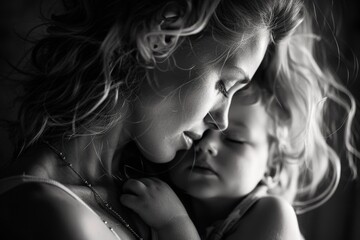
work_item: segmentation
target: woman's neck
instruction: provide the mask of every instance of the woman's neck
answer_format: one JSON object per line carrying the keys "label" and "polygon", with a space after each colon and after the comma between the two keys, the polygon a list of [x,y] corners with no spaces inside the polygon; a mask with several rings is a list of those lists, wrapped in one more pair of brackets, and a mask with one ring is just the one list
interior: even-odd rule
{"label": "woman's neck", "polygon": [[108,133],[101,136],[93,136],[79,137],[75,139],[64,142],[56,146],[58,150],[63,152],[67,158],[67,161],[71,163],[75,170],[81,173],[88,180],[92,182],[98,181],[103,175],[107,173],[111,174],[118,169],[121,149],[129,139],[121,130],[121,128],[115,128],[108,132]]}

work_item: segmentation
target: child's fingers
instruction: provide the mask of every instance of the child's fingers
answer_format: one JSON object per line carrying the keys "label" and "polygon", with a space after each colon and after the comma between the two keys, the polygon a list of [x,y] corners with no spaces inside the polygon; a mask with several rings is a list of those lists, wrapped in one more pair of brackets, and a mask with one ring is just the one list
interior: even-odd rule
{"label": "child's fingers", "polygon": [[155,181],[151,178],[141,178],[137,180],[141,182],[147,187],[150,187],[154,185]]}
{"label": "child's fingers", "polygon": [[135,211],[137,210],[136,206],[138,206],[138,202],[139,200],[137,196],[130,194],[122,194],[120,197],[120,202],[125,206]]}
{"label": "child's fingers", "polygon": [[123,192],[126,193],[130,193],[134,194],[139,195],[146,190],[146,187],[144,183],[143,182],[136,179],[128,179],[123,185]]}
{"label": "child's fingers", "polygon": [[148,179],[150,179],[150,180],[157,184],[165,184],[165,182],[161,180],[160,179],[155,177],[152,177]]}
{"label": "child's fingers", "polygon": [[158,178],[154,177],[148,177],[150,178],[145,178],[137,179],[142,182],[143,182],[146,187],[159,186],[163,185],[167,185],[166,183]]}

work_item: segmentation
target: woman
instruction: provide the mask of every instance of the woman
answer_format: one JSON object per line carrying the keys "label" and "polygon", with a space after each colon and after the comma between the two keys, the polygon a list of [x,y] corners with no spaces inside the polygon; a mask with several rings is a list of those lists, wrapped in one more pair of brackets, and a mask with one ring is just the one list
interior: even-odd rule
{"label": "woman", "polygon": [[295,29],[302,19],[302,3],[296,0],[240,1],[111,1],[75,1],[63,1],[67,10],[63,15],[53,16],[49,23],[48,35],[37,43],[33,51],[31,60],[34,67],[25,86],[26,91],[20,115],[21,142],[20,156],[8,172],[12,177],[3,179],[0,184],[2,236],[8,236],[12,239],[24,238],[45,239],[151,239],[150,232],[135,215],[119,203],[120,187],[122,180],[116,177],[122,148],[129,140],[134,140],[144,155],[153,162],[169,162],[177,151],[188,149],[208,129],[225,130],[228,124],[227,116],[232,96],[249,82],[264,57],[269,46],[275,46]]}

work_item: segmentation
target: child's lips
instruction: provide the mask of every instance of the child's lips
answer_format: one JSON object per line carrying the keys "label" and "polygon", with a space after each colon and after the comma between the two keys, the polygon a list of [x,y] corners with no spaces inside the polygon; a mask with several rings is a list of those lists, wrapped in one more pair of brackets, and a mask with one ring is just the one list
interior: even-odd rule
{"label": "child's lips", "polygon": [[204,162],[202,163],[198,163],[198,162],[191,166],[189,167],[190,171],[202,174],[209,175],[218,175],[216,171],[208,164]]}

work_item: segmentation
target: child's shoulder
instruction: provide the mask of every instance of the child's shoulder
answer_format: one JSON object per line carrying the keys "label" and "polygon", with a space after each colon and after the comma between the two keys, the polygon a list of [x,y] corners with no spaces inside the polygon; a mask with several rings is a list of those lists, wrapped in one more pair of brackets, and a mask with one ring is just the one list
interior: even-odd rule
{"label": "child's shoulder", "polygon": [[253,240],[260,239],[264,240],[269,239],[302,239],[300,232],[296,215],[294,210],[290,204],[285,200],[279,197],[271,196],[267,196],[260,198],[244,216],[239,223],[235,231],[226,240],[238,239],[241,235],[241,239],[251,239]]}
{"label": "child's shoulder", "polygon": [[297,225],[297,218],[294,210],[290,203],[284,199],[280,197],[274,196],[266,196],[259,199],[255,205],[254,203],[253,209],[249,212],[255,216],[263,217],[263,218],[267,216],[267,217],[271,219],[273,222],[275,217],[277,221],[287,220],[295,220]]}

